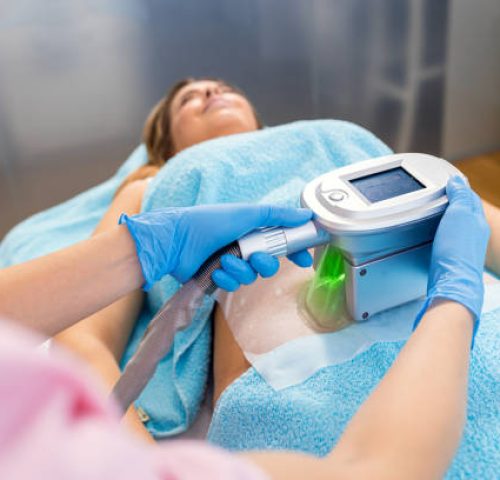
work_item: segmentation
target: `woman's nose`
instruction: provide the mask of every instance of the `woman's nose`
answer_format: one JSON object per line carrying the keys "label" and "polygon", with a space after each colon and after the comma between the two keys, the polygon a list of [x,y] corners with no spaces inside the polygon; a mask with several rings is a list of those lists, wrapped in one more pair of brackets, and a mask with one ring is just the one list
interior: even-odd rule
{"label": "woman's nose", "polygon": [[209,98],[214,95],[216,94],[220,94],[221,92],[220,88],[218,85],[214,85],[214,86],[207,87],[206,91],[205,93],[207,98]]}

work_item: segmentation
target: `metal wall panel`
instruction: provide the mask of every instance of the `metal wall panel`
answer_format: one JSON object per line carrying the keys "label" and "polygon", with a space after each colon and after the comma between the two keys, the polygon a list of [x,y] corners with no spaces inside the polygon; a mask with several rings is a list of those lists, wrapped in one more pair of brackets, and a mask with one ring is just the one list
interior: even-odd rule
{"label": "metal wall panel", "polygon": [[439,154],[442,137],[443,98],[448,10],[448,0],[71,0],[0,0],[0,235],[25,216],[60,201],[106,178],[126,157],[129,151],[139,142],[142,125],[149,109],[175,80],[188,75],[221,77],[239,85],[247,92],[268,125],[310,118],[339,118],[354,121],[368,127],[397,150],[418,150]]}
{"label": "metal wall panel", "polygon": [[[500,2],[496,0],[453,0],[450,10],[449,49],[446,78],[445,101],[445,114],[443,132],[443,155],[452,159],[500,150]],[[498,189],[500,192],[500,178],[497,178]]]}

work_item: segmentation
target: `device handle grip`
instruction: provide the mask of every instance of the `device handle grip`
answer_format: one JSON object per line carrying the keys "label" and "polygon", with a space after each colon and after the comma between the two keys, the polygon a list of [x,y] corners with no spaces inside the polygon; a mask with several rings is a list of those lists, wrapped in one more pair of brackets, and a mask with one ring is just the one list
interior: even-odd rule
{"label": "device handle grip", "polygon": [[241,250],[237,241],[228,245],[217,251],[208,258],[197,271],[193,278],[198,286],[208,295],[212,294],[217,288],[211,277],[213,272],[221,267],[221,257],[226,254],[231,254],[239,258],[242,258]]}
{"label": "device handle grip", "polygon": [[221,266],[220,259],[222,255],[231,254],[247,261],[254,252],[264,252],[277,257],[283,256],[331,242],[331,234],[320,228],[314,221],[310,221],[298,227],[273,227],[256,230],[212,254],[195,274],[194,279],[200,288],[208,294],[212,294],[217,288],[211,277],[212,273]]}
{"label": "device handle grip", "polygon": [[265,252],[277,257],[283,256],[331,242],[331,235],[320,227],[317,223],[312,220],[298,227],[273,227],[256,230],[246,235],[237,241],[241,252],[241,258],[248,260],[251,255],[258,251]]}

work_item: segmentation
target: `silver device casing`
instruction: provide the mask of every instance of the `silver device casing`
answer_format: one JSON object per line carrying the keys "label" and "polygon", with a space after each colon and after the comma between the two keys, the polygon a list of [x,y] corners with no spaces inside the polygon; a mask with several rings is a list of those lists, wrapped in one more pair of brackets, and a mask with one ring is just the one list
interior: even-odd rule
{"label": "silver device casing", "polygon": [[[445,190],[448,179],[454,175],[463,176],[454,166],[442,159],[428,155],[411,153],[376,158],[345,167],[320,176],[305,186],[301,199],[302,206],[312,209],[316,215],[315,222],[331,235],[331,242],[342,251],[346,276],[346,302],[349,313],[356,321],[364,321],[379,312],[415,299],[425,295],[432,242],[441,217],[447,205]],[[382,171],[401,166],[425,187],[421,190],[378,202],[370,202],[350,184],[349,180],[359,176]],[[315,266],[321,255],[324,247],[317,247],[315,251]]]}

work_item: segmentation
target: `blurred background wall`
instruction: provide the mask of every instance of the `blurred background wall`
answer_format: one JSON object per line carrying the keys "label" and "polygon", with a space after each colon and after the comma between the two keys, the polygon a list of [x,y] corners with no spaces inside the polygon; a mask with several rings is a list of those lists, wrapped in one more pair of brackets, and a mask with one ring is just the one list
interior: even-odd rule
{"label": "blurred background wall", "polygon": [[140,140],[142,125],[149,110],[173,81],[188,75],[221,77],[245,89],[268,125],[313,118],[338,118],[354,121],[372,130],[397,151],[423,151],[455,159],[500,148],[500,2],[491,0],[285,0],[0,0],[0,237],[20,219],[63,200],[107,178]]}

